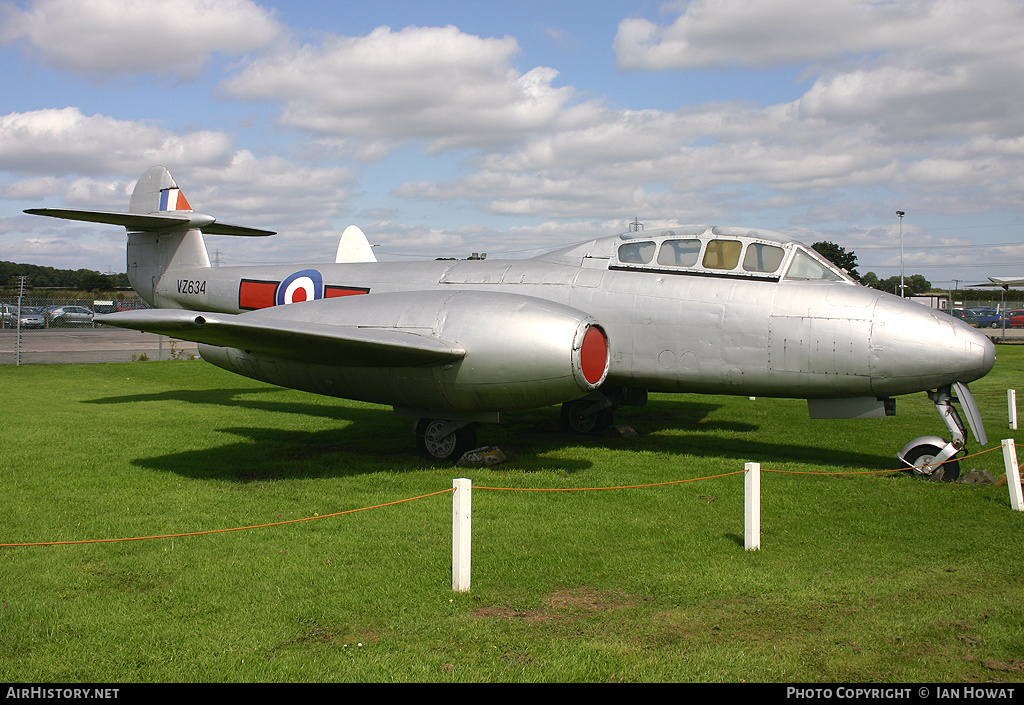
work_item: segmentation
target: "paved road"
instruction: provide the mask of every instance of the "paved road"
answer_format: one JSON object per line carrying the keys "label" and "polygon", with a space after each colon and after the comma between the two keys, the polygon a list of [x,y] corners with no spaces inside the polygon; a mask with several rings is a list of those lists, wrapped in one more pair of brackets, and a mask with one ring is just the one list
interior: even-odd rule
{"label": "paved road", "polygon": [[[21,364],[124,362],[129,362],[144,354],[151,360],[170,359],[173,353],[198,356],[196,343],[135,331],[102,326],[97,328],[65,328],[38,330],[22,330],[21,335]],[[0,330],[0,364],[15,364],[17,356],[17,330]]]}

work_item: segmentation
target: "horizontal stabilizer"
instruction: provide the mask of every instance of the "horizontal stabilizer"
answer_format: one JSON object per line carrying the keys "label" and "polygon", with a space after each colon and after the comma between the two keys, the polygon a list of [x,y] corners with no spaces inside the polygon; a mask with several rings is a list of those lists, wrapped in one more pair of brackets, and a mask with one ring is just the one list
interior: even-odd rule
{"label": "horizontal stabilizer", "polygon": [[254,237],[261,237],[275,235],[276,231],[270,231],[261,229],[216,222],[210,225],[201,227],[202,232],[206,234],[235,236]]}
{"label": "horizontal stabilizer", "polygon": [[366,367],[434,365],[461,359],[467,352],[456,344],[434,337],[388,328],[373,328],[290,321],[283,318],[271,318],[258,312],[238,314],[224,314],[171,309],[149,309],[94,316],[97,323],[138,330],[221,347],[237,348],[304,362]]}
{"label": "horizontal stabilizer", "polygon": [[25,209],[28,214],[122,226],[131,231],[153,231],[174,228],[197,228],[208,234],[243,236],[268,236],[276,234],[272,231],[220,223],[213,216],[189,211],[169,211],[145,214],[54,208]]}
{"label": "horizontal stabilizer", "polygon": [[976,284],[966,285],[971,288],[980,287],[1000,287],[1007,288],[1013,286],[1020,286],[1024,285],[1024,277],[989,277],[989,282]]}

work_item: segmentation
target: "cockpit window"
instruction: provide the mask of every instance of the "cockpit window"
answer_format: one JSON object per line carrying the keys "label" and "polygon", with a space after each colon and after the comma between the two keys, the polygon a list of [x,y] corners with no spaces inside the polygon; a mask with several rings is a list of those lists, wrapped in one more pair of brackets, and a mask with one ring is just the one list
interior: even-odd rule
{"label": "cockpit window", "polygon": [[798,249],[785,276],[786,280],[812,280],[835,281],[845,281],[841,275],[803,249]]}
{"label": "cockpit window", "polygon": [[618,251],[619,262],[633,264],[649,264],[653,259],[656,247],[655,242],[632,242],[619,246]]}
{"label": "cockpit window", "polygon": [[680,239],[678,240],[666,240],[662,245],[658,255],[658,265],[675,266],[691,267],[697,264],[702,242],[698,239]]}
{"label": "cockpit window", "polygon": [[743,269],[749,272],[772,273],[777,271],[783,260],[785,252],[781,247],[759,243],[750,243],[747,248],[743,263]]}
{"label": "cockpit window", "polygon": [[723,240],[716,239],[708,241],[702,263],[703,267],[710,269],[731,270],[737,266],[742,248],[742,242],[735,240]]}

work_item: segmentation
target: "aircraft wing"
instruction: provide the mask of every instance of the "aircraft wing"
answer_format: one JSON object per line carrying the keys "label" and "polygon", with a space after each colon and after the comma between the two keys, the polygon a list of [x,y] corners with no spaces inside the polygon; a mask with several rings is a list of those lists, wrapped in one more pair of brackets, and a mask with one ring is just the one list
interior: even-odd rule
{"label": "aircraft wing", "polygon": [[95,322],[173,337],[216,346],[256,351],[299,361],[369,367],[433,365],[458,360],[465,356],[466,350],[456,344],[431,336],[389,328],[347,326],[295,321],[281,318],[254,318],[246,314],[224,314],[172,309],[152,309],[96,315]]}
{"label": "aircraft wing", "polygon": [[1020,277],[1012,278],[1014,277],[989,277],[990,283],[979,284],[974,286],[998,286],[1003,287],[1024,285],[1024,278]]}

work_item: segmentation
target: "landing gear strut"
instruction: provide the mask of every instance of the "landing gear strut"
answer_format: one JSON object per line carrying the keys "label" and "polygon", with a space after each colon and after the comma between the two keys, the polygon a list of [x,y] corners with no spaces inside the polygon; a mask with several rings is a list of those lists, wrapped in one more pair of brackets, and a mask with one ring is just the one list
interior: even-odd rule
{"label": "landing gear strut", "polygon": [[563,430],[570,433],[581,435],[598,435],[611,425],[614,419],[614,407],[603,397],[599,400],[593,400],[588,397],[564,403],[561,408],[561,417],[560,422]]}
{"label": "landing gear strut", "polygon": [[418,419],[414,430],[420,452],[428,459],[441,463],[448,463],[458,461],[464,453],[477,447],[476,423],[466,421],[453,421],[438,419]]}
{"label": "landing gear strut", "polygon": [[920,437],[910,442],[897,455],[907,466],[912,475],[933,481],[954,481],[960,476],[960,464],[952,458],[964,448],[967,437],[967,429],[952,402],[957,401],[962,405],[972,431],[980,444],[987,444],[987,437],[972,395],[964,383],[956,383],[951,386],[942,387],[928,394],[953,437],[950,441],[934,436]]}
{"label": "landing gear strut", "polygon": [[615,408],[625,405],[641,407],[647,405],[647,389],[623,387],[605,385],[585,397],[564,403],[561,408],[561,426],[563,431],[579,435],[598,435],[613,424]]}

